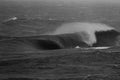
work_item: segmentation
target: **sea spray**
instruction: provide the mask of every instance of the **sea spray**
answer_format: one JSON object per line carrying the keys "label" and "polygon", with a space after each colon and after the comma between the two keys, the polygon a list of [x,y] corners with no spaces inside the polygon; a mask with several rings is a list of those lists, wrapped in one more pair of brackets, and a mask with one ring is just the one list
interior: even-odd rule
{"label": "sea spray", "polygon": [[84,42],[90,46],[91,46],[96,43],[97,43],[97,40],[95,34],[97,32],[107,31],[116,30],[114,28],[105,24],[99,23],[94,23],[80,22],[73,22],[71,23],[66,23],[57,28],[56,30],[51,33],[50,34],[50,35],[54,35],[65,34],[76,33],[81,37],[83,42]]}

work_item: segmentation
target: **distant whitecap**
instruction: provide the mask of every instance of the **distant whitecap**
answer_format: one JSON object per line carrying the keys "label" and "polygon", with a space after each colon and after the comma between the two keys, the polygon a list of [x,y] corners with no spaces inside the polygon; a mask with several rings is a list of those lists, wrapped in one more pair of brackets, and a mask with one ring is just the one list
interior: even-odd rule
{"label": "distant whitecap", "polygon": [[17,17],[12,17],[10,18],[5,20],[4,22],[14,21],[18,19]]}

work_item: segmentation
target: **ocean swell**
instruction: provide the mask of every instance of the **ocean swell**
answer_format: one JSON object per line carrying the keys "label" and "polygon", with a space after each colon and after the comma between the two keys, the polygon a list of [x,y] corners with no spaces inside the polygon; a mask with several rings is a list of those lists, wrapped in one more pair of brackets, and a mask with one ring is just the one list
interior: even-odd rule
{"label": "ocean swell", "polygon": [[23,37],[16,38],[16,40],[18,40],[28,45],[33,46],[38,49],[47,50],[62,49],[70,48],[74,48],[78,45],[81,47],[87,47],[88,45],[82,41],[78,35],[79,34],[73,33],[75,34],[68,34],[54,35],[45,35],[37,36]]}
{"label": "ocean swell", "polygon": [[[82,42],[82,38],[80,38],[80,36],[76,33],[70,33],[72,34],[67,34],[51,35],[43,35],[37,36],[21,37],[15,37],[11,39],[9,39],[5,41],[0,41],[0,45],[1,44],[3,49],[7,49],[3,47],[5,46],[3,45],[8,46],[13,50],[14,47],[15,49],[15,50],[19,50],[22,49],[23,47],[25,51],[26,48],[28,51],[29,47],[31,51],[32,49],[35,50],[35,49],[40,50],[49,50],[64,49],[69,49],[78,47],[81,48],[89,48],[90,46],[83,41]],[[118,45],[116,46],[120,45],[115,43],[118,43],[119,39],[118,38],[119,33],[113,30],[114,31],[110,30],[112,31],[102,32],[96,32],[95,34],[97,39],[97,43],[93,44],[92,48],[93,47],[103,47],[107,46],[109,47],[114,46]],[[21,49],[17,49],[15,48],[19,48]],[[15,44],[15,46],[12,45]],[[12,44],[11,42],[12,40]]]}
{"label": "ocean swell", "polygon": [[[82,48],[97,47],[114,46],[119,46],[120,40],[119,36],[120,34],[115,28],[108,26],[104,24],[96,23],[80,23],[77,22],[73,23],[64,24],[58,28],[54,31],[53,31],[48,34],[43,34],[39,36],[35,36],[17,37],[11,37],[13,38],[5,37],[1,36],[0,39],[4,41],[0,41],[1,46],[2,44],[2,49],[7,49],[3,47],[7,46],[10,47],[13,51],[13,47],[16,50],[20,50],[15,48],[28,49],[26,50],[31,49],[31,51],[34,47],[34,50],[50,50],[63,49],[67,49],[79,47]],[[15,46],[13,45],[14,43],[15,45]]]}
{"label": "ocean swell", "polygon": [[77,33],[80,37],[81,39],[82,37],[82,41],[86,43],[87,45],[92,46],[93,46],[93,44],[97,43],[96,34],[98,32],[107,32],[107,31],[111,32],[111,29],[113,31],[114,30],[116,32],[114,28],[110,26],[104,24],[98,23],[84,23],[78,22],[74,22],[72,23],[68,23],[64,24],[51,33],[50,35],[55,35],[64,34]]}

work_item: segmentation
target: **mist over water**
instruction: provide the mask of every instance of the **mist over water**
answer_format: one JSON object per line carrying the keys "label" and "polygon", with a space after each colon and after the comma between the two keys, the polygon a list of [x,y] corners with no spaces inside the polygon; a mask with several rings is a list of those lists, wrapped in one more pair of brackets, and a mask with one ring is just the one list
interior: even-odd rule
{"label": "mist over water", "polygon": [[55,35],[66,34],[77,33],[77,34],[80,38],[81,40],[82,38],[82,41],[89,45],[90,46],[91,46],[96,43],[97,43],[97,41],[95,33],[98,32],[103,32],[112,30],[116,30],[114,28],[105,24],[97,23],[89,23],[85,22],[87,23],[83,22],[84,23],[78,22],[73,22],[71,23],[66,23],[61,26],[51,33],[48,35]]}

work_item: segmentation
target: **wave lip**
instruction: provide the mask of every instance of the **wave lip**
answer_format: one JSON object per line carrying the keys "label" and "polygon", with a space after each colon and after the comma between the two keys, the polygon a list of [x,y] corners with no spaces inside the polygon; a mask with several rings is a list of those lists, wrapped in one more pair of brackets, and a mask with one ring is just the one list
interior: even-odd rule
{"label": "wave lip", "polygon": [[99,32],[104,32],[114,30],[115,32],[115,28],[112,27],[105,24],[99,23],[93,23],[81,22],[83,23],[79,22],[73,22],[71,23],[66,23],[62,25],[54,31],[51,33],[49,34],[52,35],[56,35],[65,34],[76,33],[81,37],[83,42],[84,42],[90,46],[93,46],[93,44],[97,43],[96,34],[94,33]]}
{"label": "wave lip", "polygon": [[[105,46],[109,47],[116,46],[116,43],[118,43],[117,46],[119,46],[120,44],[120,37],[118,41],[118,37],[120,34],[116,29],[112,27],[105,24],[97,23],[89,23],[71,22],[73,23],[68,23],[64,24],[51,33],[38,36],[34,36],[20,37],[7,37],[1,36],[0,38],[1,42],[0,40],[1,45],[9,46],[10,47],[14,47],[12,48],[10,49],[14,50],[12,49],[15,48],[16,51],[18,46],[18,48],[21,47],[21,50],[23,46],[24,48],[25,49],[29,49],[34,48],[36,51],[36,49],[41,50],[53,50],[57,49],[76,48],[90,48],[99,49],[99,47],[105,47]],[[4,47],[1,49],[5,49]],[[14,44],[16,45],[13,45]]]}
{"label": "wave lip", "polygon": [[85,49],[107,49],[113,46],[116,46],[116,42],[120,42],[118,39],[117,41],[117,38],[119,34],[119,33],[113,30],[109,31],[101,32],[96,32],[95,34],[97,41],[97,43],[93,44],[92,47],[90,47],[83,41],[82,40],[81,36],[80,38],[79,35],[76,33],[67,34],[51,35],[45,35],[37,36],[23,37],[17,38],[14,40],[18,40],[21,41],[30,46],[34,47],[36,49],[45,50],[49,50],[64,49],[78,48]]}

